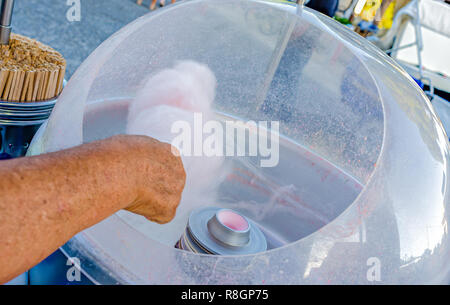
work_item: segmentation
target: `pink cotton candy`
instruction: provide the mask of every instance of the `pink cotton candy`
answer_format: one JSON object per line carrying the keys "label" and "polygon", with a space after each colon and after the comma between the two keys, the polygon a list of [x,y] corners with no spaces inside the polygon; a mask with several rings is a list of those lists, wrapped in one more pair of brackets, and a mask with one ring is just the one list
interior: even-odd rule
{"label": "pink cotton candy", "polygon": [[[175,122],[180,121],[187,122],[192,129],[194,125],[194,113],[201,113],[205,121],[214,118],[214,114],[211,108],[215,96],[216,80],[214,74],[207,66],[191,61],[183,61],[176,64],[174,68],[161,70],[145,81],[145,85],[137,94],[136,98],[130,102],[128,115],[127,132],[129,134],[150,136],[160,141],[172,144],[178,133],[172,133],[172,127]],[[215,197],[216,187],[222,178],[226,175],[224,167],[224,158],[220,156],[196,156],[190,155],[181,147],[177,147],[180,152],[186,175],[186,182],[183,196],[183,200],[190,200],[189,206],[194,209],[196,205],[217,204]],[[182,209],[178,209],[178,214],[184,213]]]}
{"label": "pink cotton candy", "polygon": [[174,68],[161,70],[148,79],[142,89],[138,92],[136,97],[130,105],[129,110],[128,120],[133,121],[141,112],[154,107],[163,105],[175,107],[192,112],[210,113],[211,109],[211,105],[214,99],[216,86],[216,80],[212,71],[205,65],[190,61],[179,61]]}

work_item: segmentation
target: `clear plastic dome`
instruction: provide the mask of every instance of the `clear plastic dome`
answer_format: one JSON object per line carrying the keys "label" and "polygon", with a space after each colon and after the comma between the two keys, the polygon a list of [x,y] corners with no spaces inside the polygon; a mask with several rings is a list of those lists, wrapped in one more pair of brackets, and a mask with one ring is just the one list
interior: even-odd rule
{"label": "clear plastic dome", "polygon": [[[193,1],[184,1],[140,18],[115,34],[94,51],[68,82],[47,124],[40,129],[29,150],[31,155],[58,150],[125,132],[129,104],[151,75],[181,60],[193,60],[207,65],[215,74],[217,87],[213,108],[219,120],[238,118],[244,121],[279,121],[279,163],[274,167],[260,168],[258,157],[226,157],[226,165],[216,173],[226,176],[215,187],[215,202],[183,196],[176,219],[168,225],[157,225],[131,213],[121,211],[77,235],[62,248],[67,255],[80,257],[83,271],[96,283],[233,284],[398,283],[436,283],[449,281],[448,253],[449,187],[449,154],[448,137],[425,95],[401,68],[373,45],[331,19],[307,9],[297,11],[295,6],[261,1]],[[270,249],[254,255],[230,256],[202,255],[175,249],[173,241],[183,233],[189,213],[199,203],[234,209],[258,223],[266,235]]]}

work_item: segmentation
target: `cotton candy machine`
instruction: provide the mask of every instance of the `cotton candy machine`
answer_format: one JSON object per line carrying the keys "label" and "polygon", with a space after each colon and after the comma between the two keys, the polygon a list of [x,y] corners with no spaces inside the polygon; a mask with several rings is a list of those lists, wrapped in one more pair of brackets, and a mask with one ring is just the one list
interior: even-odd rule
{"label": "cotton candy machine", "polygon": [[[295,6],[258,1],[193,1],[184,1],[140,18],[105,41],[83,64],[68,83],[47,124],[41,127],[28,152],[34,154],[58,150],[125,132],[129,104],[149,76],[182,60],[193,60],[207,65],[214,72],[218,85],[213,106],[217,121],[267,122],[267,135],[278,134],[276,162],[266,167],[261,166],[268,154],[226,156],[222,166],[214,175],[199,178],[212,187],[209,193],[183,197],[175,218],[170,224],[158,225],[132,213],[121,211],[72,238],[62,249],[67,256],[80,258],[82,271],[95,283],[206,284],[391,283],[439,283],[448,281],[449,269],[448,205],[449,201],[449,146],[441,124],[424,94],[398,65],[372,45],[329,18],[306,9],[297,11]],[[189,252],[173,247],[184,233],[191,213],[197,209],[212,207],[234,211],[255,224],[265,237],[267,250],[245,255],[234,254],[214,255]],[[235,142],[226,138],[225,145]]]}

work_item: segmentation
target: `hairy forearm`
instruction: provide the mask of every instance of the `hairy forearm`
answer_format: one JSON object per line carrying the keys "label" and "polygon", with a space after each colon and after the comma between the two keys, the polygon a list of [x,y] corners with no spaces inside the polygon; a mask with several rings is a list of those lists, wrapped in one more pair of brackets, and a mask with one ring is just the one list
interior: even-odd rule
{"label": "hairy forearm", "polygon": [[130,167],[129,163],[124,162],[124,145],[120,138],[92,143],[62,151],[34,157],[17,159],[0,162],[0,175],[2,179],[0,186],[0,283],[10,280],[13,275],[17,275],[41,261],[78,232],[100,221],[136,200],[135,188],[136,180],[135,168]]}

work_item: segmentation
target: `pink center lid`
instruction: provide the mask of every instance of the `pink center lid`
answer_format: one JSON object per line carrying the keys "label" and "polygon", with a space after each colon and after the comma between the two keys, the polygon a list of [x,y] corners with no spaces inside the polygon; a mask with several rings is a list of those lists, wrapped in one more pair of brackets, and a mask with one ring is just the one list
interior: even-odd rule
{"label": "pink center lid", "polygon": [[242,216],[237,213],[230,210],[222,210],[218,212],[217,216],[219,221],[225,226],[233,230],[238,231],[246,231],[249,227],[249,225],[246,219]]}

